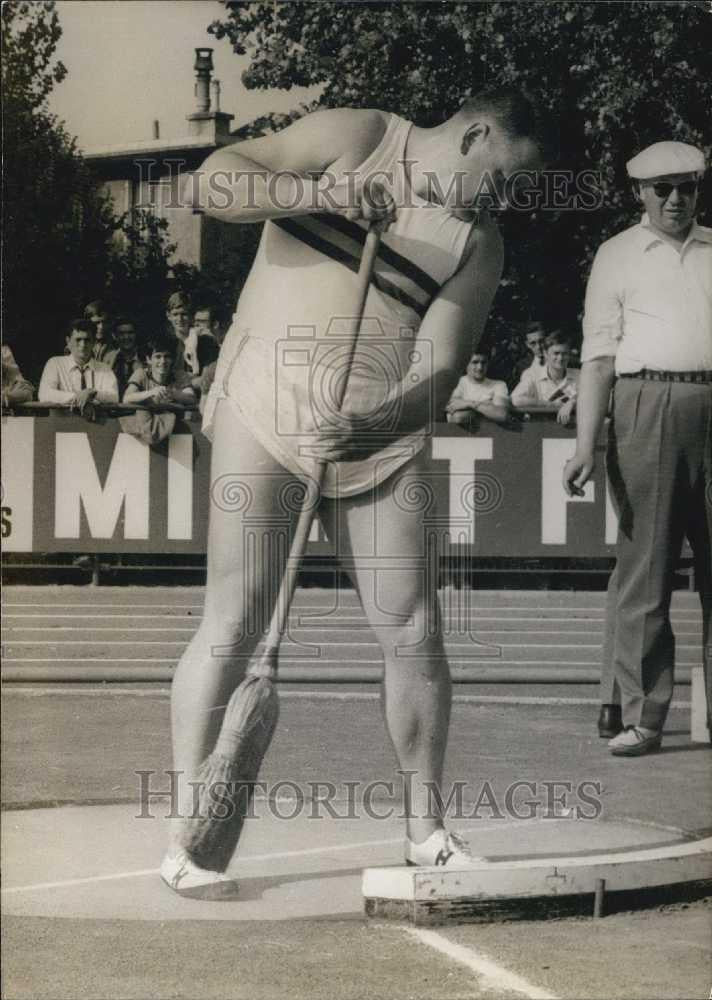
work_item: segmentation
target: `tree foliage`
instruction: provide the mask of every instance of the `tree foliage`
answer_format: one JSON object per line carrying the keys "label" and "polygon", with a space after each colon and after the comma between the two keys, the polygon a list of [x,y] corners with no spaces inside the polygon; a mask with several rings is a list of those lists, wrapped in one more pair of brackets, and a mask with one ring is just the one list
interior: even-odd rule
{"label": "tree foliage", "polygon": [[544,210],[508,214],[502,220],[508,247],[508,269],[495,306],[491,327],[500,342],[502,331],[533,314],[577,331],[586,275],[599,242],[633,222],[639,213],[625,174],[625,161],[653,141],[673,138],[699,145],[710,156],[712,137],[712,18],[708,3],[639,2],[335,3],[228,2],[223,17],[208,29],[217,37],[229,40],[235,52],[251,58],[242,80],[249,89],[321,85],[320,106],[378,107],[398,113],[425,127],[443,121],[463,100],[485,86],[511,85],[523,88],[558,115],[563,136],[560,163],[550,165],[577,173],[588,168],[599,173],[600,204],[595,211]]}
{"label": "tree foliage", "polygon": [[53,86],[64,78],[67,69],[53,57],[61,30],[54,2],[10,2],[2,5],[3,175],[4,235],[3,244],[3,338],[9,342],[24,373],[36,380],[48,355],[61,351],[67,324],[92,298],[108,299],[125,310],[131,305],[149,309],[166,288],[170,247],[167,243],[164,225],[151,218],[117,217],[65,128],[47,109],[46,100]]}

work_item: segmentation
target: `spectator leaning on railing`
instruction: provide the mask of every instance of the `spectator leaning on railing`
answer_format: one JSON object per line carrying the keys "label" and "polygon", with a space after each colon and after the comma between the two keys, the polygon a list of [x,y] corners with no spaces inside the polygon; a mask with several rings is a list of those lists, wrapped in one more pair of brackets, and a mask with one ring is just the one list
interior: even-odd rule
{"label": "spectator leaning on railing", "polygon": [[23,377],[11,351],[8,345],[2,344],[2,403],[3,407],[25,403],[32,400],[34,393],[33,386]]}
{"label": "spectator leaning on railing", "polygon": [[543,323],[538,320],[533,320],[526,325],[524,336],[525,353],[515,364],[507,380],[510,388],[515,387],[520,381],[525,371],[534,368],[542,368],[545,364],[545,343],[546,333]]}
{"label": "spectator leaning on railing", "polygon": [[139,408],[133,415],[119,419],[122,430],[139,438],[147,444],[157,444],[171,434],[175,426],[176,414],[173,410],[161,412],[162,407],[170,407],[176,404],[187,407],[195,407],[196,395],[190,384],[191,376],[185,371],[175,371],[176,353],[176,339],[170,336],[157,336],[149,342],[147,352],[147,367],[138,369],[131,375],[123,400],[127,404],[141,404],[156,408],[154,412]]}
{"label": "spectator leaning on railing", "polygon": [[557,416],[557,421],[565,425],[569,423],[575,409],[579,371],[568,369],[570,345],[566,337],[558,330],[547,336],[545,340],[545,361],[543,366],[532,366],[525,371],[512,393],[511,400],[514,406],[524,410],[529,405],[548,405]]}
{"label": "spectator leaning on railing", "polygon": [[220,324],[214,308],[207,304],[198,304],[194,311],[188,297],[183,292],[175,292],[169,297],[166,308],[166,314],[168,322],[168,334],[174,336],[176,343],[176,354],[175,371],[185,370],[196,379],[201,374],[205,366],[216,360],[222,338],[220,334]]}
{"label": "spectator leaning on railing", "polygon": [[103,303],[99,300],[94,300],[85,306],[84,317],[94,326],[94,333],[93,358],[98,361],[108,361],[107,355],[113,348],[109,315]]}
{"label": "spectator leaning on railing", "polygon": [[40,381],[38,397],[40,402],[73,406],[83,412],[87,404],[94,401],[105,403],[117,402],[119,397],[116,377],[108,365],[93,358],[94,338],[94,327],[89,321],[82,319],[72,321],[66,343],[69,354],[52,357],[47,361]]}
{"label": "spectator leaning on railing", "polygon": [[509,418],[509,396],[506,385],[503,381],[492,380],[486,377],[487,365],[487,356],[481,352],[474,352],[468,364],[466,374],[461,377],[446,407],[447,422],[468,426],[476,414],[499,423],[506,423]]}
{"label": "spectator leaning on railing", "polygon": [[193,366],[192,386],[200,396],[202,413],[205,398],[214,378],[219,352],[226,330],[218,311],[210,305],[199,304],[195,310],[189,338],[195,337],[191,344],[197,364]]}
{"label": "spectator leaning on railing", "polygon": [[195,406],[196,396],[190,384],[191,379],[189,374],[175,369],[176,363],[176,346],[173,338],[161,336],[150,339],[147,349],[147,367],[136,369],[130,377],[123,399],[124,403],[136,403],[150,401],[154,403],[177,403],[187,406]]}
{"label": "spectator leaning on railing", "polygon": [[129,381],[134,372],[143,367],[137,348],[137,337],[135,325],[132,320],[126,317],[120,317],[116,320],[114,332],[118,346],[105,354],[105,361],[112,369],[116,377],[121,398],[125,392]]}
{"label": "spectator leaning on railing", "polygon": [[166,335],[175,339],[176,351],[174,366],[175,370],[192,370],[191,364],[186,362],[184,357],[186,344],[190,331],[191,305],[187,296],[181,292],[174,292],[168,299],[166,306],[166,312],[167,324]]}

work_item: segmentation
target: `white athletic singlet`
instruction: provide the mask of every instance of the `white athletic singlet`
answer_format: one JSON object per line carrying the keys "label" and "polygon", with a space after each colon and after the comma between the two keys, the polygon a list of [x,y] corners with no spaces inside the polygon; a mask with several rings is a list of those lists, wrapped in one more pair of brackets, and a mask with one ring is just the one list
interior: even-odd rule
{"label": "white athletic singlet", "polygon": [[[253,435],[286,469],[301,477],[315,475],[315,460],[310,452],[318,427],[338,420],[333,401],[348,351],[345,335],[355,304],[359,261],[367,226],[330,213],[277,219],[266,222],[257,254],[221,351],[214,381],[206,402],[202,429],[209,437],[218,400],[226,398]],[[396,385],[408,386],[407,372],[413,360],[415,334],[430,303],[460,264],[472,224],[455,219],[445,208],[417,197],[406,180],[403,158],[411,123],[392,114],[380,144],[358,169],[359,178],[377,175],[396,199],[397,217],[383,236],[367,300],[352,368],[348,379],[345,408],[358,415],[387,442],[378,452],[364,460],[330,463],[323,490],[325,496],[347,496],[373,488],[421,449],[426,438],[423,431],[397,438],[389,432],[398,418],[398,393],[392,393]]]}

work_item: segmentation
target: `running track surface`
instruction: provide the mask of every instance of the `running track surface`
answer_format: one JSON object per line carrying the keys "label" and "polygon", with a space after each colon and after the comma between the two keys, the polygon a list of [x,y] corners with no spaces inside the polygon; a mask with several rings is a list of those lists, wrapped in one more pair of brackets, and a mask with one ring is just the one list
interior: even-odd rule
{"label": "running track surface", "polygon": [[[219,997],[449,1000],[455,997],[707,997],[709,990],[709,943],[712,915],[704,904],[612,916],[599,921],[573,920],[461,927],[431,932],[367,923],[353,915],[268,920],[148,919],[147,908],[166,906],[163,886],[145,877],[146,909],[120,918],[106,911],[112,891],[99,892],[96,915],[79,915],[84,889],[70,890],[63,916],[59,889],[25,893],[25,912],[5,896],[5,997]],[[20,841],[32,865],[47,868],[45,883],[60,882],[89,863],[90,850],[118,859],[104,841],[111,841],[112,810],[125,813],[137,796],[135,770],[169,767],[167,684],[104,685],[45,683],[6,686],[3,722],[5,830],[28,820],[31,805],[35,833]],[[640,824],[641,840],[709,827],[709,750],[689,743],[689,687],[680,687],[661,755],[634,761],[614,761],[594,734],[596,690],[588,685],[457,685],[447,777],[466,781],[473,796],[487,780],[498,795],[514,780],[600,780],[604,822]],[[268,783],[289,777],[307,790],[320,778],[336,783],[392,778],[394,758],[385,744],[374,684],[284,685],[282,719],[262,775]],[[34,643],[44,659],[82,659],[85,644],[116,640],[130,656],[147,657],[127,628],[139,613],[158,631],[156,643],[185,642],[189,633],[167,636],[178,621],[200,615],[200,591],[67,588],[7,588],[3,613],[13,632],[4,636],[16,656],[14,641]],[[600,643],[601,595],[508,593],[475,595],[470,611],[484,643],[503,637],[509,663],[533,663],[547,649],[546,660],[573,669],[596,662],[590,647]],[[675,627],[685,646],[695,647],[698,611],[692,594],[676,596]],[[313,613],[324,593],[300,592],[296,609]],[[81,845],[91,822],[102,834],[93,849]],[[74,806],[46,807],[54,803],[115,802],[87,810]],[[92,646],[100,661],[117,654],[115,646]],[[149,651],[165,661],[179,647],[162,645]],[[65,870],[53,872],[52,851],[66,858]],[[342,628],[354,627],[356,614],[346,605]],[[520,636],[532,650],[516,658]],[[15,840],[8,868],[22,852]],[[290,829],[284,824],[282,847],[289,847]],[[57,628],[70,645],[56,645]],[[148,865],[158,864],[146,846]]]}

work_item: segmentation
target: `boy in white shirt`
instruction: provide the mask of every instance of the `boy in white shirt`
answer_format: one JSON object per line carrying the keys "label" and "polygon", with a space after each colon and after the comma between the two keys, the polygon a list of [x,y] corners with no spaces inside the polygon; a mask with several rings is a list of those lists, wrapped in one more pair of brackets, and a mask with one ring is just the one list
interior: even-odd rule
{"label": "boy in white shirt", "polygon": [[118,386],[114,373],[107,364],[94,359],[93,352],[95,338],[93,324],[87,320],[78,319],[73,321],[67,340],[69,354],[48,358],[39,385],[38,398],[41,403],[67,404],[83,412],[87,404],[94,401],[106,403],[118,402]]}
{"label": "boy in white shirt", "polygon": [[527,405],[548,406],[556,413],[558,422],[564,425],[569,423],[575,410],[577,393],[578,371],[569,369],[570,345],[563,333],[556,331],[547,336],[545,343],[545,364],[541,367],[532,366],[524,372],[518,384],[512,392],[512,405],[525,409]]}
{"label": "boy in white shirt", "polygon": [[475,352],[470,358],[465,375],[461,377],[446,408],[447,421],[463,425],[470,424],[473,414],[479,414],[498,423],[506,423],[509,418],[510,402],[506,382],[486,378],[487,360],[485,353]]}

